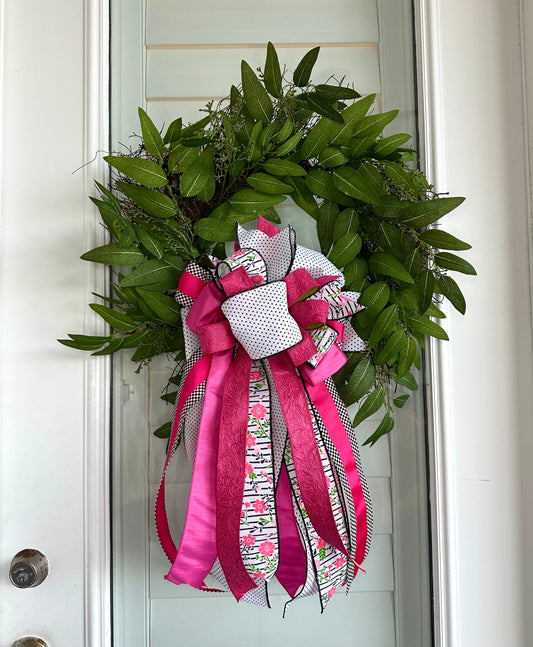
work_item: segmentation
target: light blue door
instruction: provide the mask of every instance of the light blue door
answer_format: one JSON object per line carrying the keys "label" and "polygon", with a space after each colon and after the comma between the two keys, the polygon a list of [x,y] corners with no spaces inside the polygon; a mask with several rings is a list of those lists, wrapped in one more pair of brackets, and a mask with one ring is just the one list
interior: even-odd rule
{"label": "light blue door", "polygon": [[[359,574],[348,596],[338,594],[322,617],[317,601],[309,598],[294,605],[282,620],[285,595],[280,586],[270,589],[272,610],[236,603],[229,594],[204,594],[184,586],[178,587],[162,579],[169,566],[158,542],[151,517],[165,452],[165,442],[153,436],[152,431],[171,417],[171,408],[163,405],[159,397],[174,366],[164,357],[137,375],[129,358],[121,357],[115,363],[114,488],[114,645],[127,647],[210,646],[234,647],[254,642],[260,647],[287,645],[313,647],[427,647],[431,644],[430,595],[423,404],[419,395],[399,414],[396,431],[371,449],[363,448],[363,460],[374,504],[375,528],[371,551],[365,563],[366,574]],[[244,0],[146,0],[113,0],[112,43],[112,126],[113,146],[138,144],[128,136],[138,130],[137,105],[143,105],[160,128],[181,115],[185,122],[198,120],[207,101],[225,98],[232,83],[239,84],[241,59],[246,59],[254,68],[263,65],[267,40],[276,44],[281,63],[293,69],[306,51],[319,44],[322,50],[312,78],[323,83],[333,74],[352,83],[361,94],[377,93],[375,112],[399,107],[403,112],[393,128],[416,135],[412,22],[410,2],[403,0],[331,0],[328,4],[314,0],[271,0],[267,5]],[[191,472],[183,455],[168,478],[167,499],[172,500],[171,523],[177,530],[183,527]],[[314,222],[292,203],[278,208],[281,219],[297,228],[298,239],[304,246],[317,247]],[[359,428],[362,441],[377,423],[371,419]]]}

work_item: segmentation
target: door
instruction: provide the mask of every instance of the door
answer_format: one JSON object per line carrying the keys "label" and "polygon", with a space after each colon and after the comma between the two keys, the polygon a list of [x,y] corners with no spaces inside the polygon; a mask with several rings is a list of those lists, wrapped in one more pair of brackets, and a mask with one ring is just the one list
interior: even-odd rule
{"label": "door", "polygon": [[[1,254],[0,258],[1,420],[0,645],[9,647],[23,635],[39,635],[51,646],[109,647],[110,643],[109,556],[107,465],[108,368],[105,359],[88,359],[54,343],[68,331],[99,332],[86,307],[93,291],[102,292],[106,276],[94,276],[77,256],[98,243],[101,232],[87,199],[93,179],[104,176],[98,161],[72,175],[100,149],[106,149],[107,2],[0,1],[1,42]],[[471,259],[481,275],[466,288],[471,310],[465,322],[450,316],[450,330],[455,343],[434,359],[433,387],[443,386],[440,399],[433,396],[431,457],[437,467],[432,480],[436,557],[437,636],[446,647],[508,644],[517,647],[532,643],[527,621],[532,596],[528,548],[531,544],[531,442],[531,323],[529,309],[528,215],[525,164],[519,8],[452,1],[439,4],[418,0],[418,44],[423,64],[419,69],[428,168],[441,190],[468,194],[471,208],[462,220],[455,221],[457,235],[478,240]],[[50,575],[39,587],[20,591],[11,585],[7,575],[12,556],[24,547],[43,550],[50,562]],[[489,352],[494,338],[498,338],[498,352]],[[494,531],[495,509],[502,534]],[[133,52],[131,66],[141,64]],[[143,103],[137,95],[131,105]]]}
{"label": "door", "polygon": [[[322,619],[313,598],[292,606],[282,620],[285,597],[281,587],[269,586],[271,611],[234,602],[230,595],[204,595],[185,586],[177,587],[164,579],[168,566],[151,519],[167,442],[154,436],[153,431],[171,418],[173,408],[159,400],[173,368],[171,359],[164,356],[139,373],[127,354],[114,361],[113,479],[113,584],[115,645],[164,647],[178,631],[184,646],[211,644],[245,645],[257,624],[266,624],[262,647],[289,640],[296,645],[369,645],[376,647],[431,645],[430,573],[424,406],[420,391],[398,415],[399,434],[361,451],[374,505],[374,539],[365,566],[367,574],[358,576],[350,594],[335,597]],[[112,0],[111,132],[114,150],[136,145],[130,134],[138,130],[137,103],[143,106],[160,129],[181,115],[186,123],[198,120],[207,101],[223,99],[231,84],[239,82],[241,58],[255,67],[263,65],[267,39],[275,42],[281,64],[293,69],[310,47],[322,46],[313,74],[314,82],[325,82],[333,74],[344,76],[362,95],[377,94],[373,113],[400,107],[402,113],[389,132],[411,132],[416,143],[413,19],[411,2],[337,1],[325,5],[317,0],[289,3],[273,1],[259,22],[255,13],[246,14],[247,1],[237,0],[226,3],[198,0],[194,3],[147,0],[145,13],[139,1]],[[185,518],[191,474],[183,454],[166,476],[171,522],[179,537]],[[295,227],[300,245],[318,249],[314,221],[290,201],[276,208],[284,224]],[[361,444],[379,422],[379,415],[361,426],[358,437]],[[199,622],[206,612],[213,622]],[[338,631],[331,635],[332,623]]]}

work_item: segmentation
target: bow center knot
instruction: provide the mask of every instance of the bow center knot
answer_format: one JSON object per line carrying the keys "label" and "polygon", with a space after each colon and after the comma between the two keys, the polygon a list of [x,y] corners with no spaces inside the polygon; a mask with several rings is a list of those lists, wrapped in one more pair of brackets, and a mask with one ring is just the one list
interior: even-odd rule
{"label": "bow center knot", "polygon": [[287,300],[287,287],[284,281],[275,281],[232,295],[222,303],[221,307],[224,314],[228,320],[235,338],[240,342],[250,357],[254,360],[261,359],[275,355],[296,345],[303,339],[299,326],[289,311]]}

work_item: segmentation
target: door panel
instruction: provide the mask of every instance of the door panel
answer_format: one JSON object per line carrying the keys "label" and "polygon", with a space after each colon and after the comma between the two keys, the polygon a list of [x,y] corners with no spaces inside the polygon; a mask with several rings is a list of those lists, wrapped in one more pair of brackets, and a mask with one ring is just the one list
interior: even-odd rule
{"label": "door panel", "polygon": [[[213,644],[244,645],[258,623],[268,626],[263,645],[293,644],[311,647],[326,645],[425,647],[430,644],[430,605],[428,564],[423,406],[418,397],[398,415],[398,443],[385,439],[371,449],[362,447],[362,458],[374,504],[375,534],[370,554],[349,595],[334,598],[324,617],[319,617],[319,605],[313,598],[294,605],[282,620],[283,605],[287,599],[282,587],[269,586],[272,611],[235,603],[230,594],[206,594],[163,580],[169,565],[159,545],[152,515],[167,444],[151,433],[172,416],[172,408],[159,400],[174,365],[168,358],[160,358],[138,375],[127,358],[117,360],[115,375],[116,402],[114,435],[115,471],[114,557],[115,645],[164,647],[177,635],[184,647]],[[239,84],[240,61],[244,58],[255,68],[264,64],[266,40],[276,43],[281,63],[293,69],[306,51],[319,44],[322,48],[312,79],[323,83],[334,73],[351,81],[361,94],[376,93],[375,111],[398,106],[403,109],[401,128],[414,133],[415,114],[409,3],[336,0],[326,7],[315,0],[305,4],[272,2],[260,20],[250,14],[246,0],[227,2],[179,2],[147,1],[145,17],[136,11],[134,1],[114,0],[116,55],[112,63],[118,85],[113,88],[113,141],[129,143],[127,136],[138,129],[130,98],[142,94],[143,104],[159,128],[180,116],[186,121],[196,121],[208,99],[222,100],[232,83]],[[169,518],[178,538],[184,524],[191,473],[183,454],[167,471],[167,500],[172,502]],[[317,248],[314,221],[289,201],[277,208],[284,225],[294,225],[301,245]],[[145,59],[144,72],[132,70],[120,52],[135,52],[131,41],[136,41],[143,54],[134,55],[135,60]],[[380,419],[370,419],[360,426],[360,441],[367,437]]]}

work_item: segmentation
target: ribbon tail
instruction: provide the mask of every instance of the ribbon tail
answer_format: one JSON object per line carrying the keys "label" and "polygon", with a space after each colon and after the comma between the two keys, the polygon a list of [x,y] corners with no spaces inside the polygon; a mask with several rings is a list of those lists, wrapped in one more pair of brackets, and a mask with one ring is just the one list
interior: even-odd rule
{"label": "ribbon tail", "polygon": [[241,345],[227,373],[224,389],[219,440],[216,489],[216,543],[218,556],[230,590],[238,601],[251,589],[256,587],[245,568],[240,551],[240,524],[244,487],[246,439],[248,423],[249,395],[249,385],[252,360]]}
{"label": "ribbon tail", "polygon": [[356,569],[361,564],[367,554],[370,537],[368,518],[371,514],[367,505],[368,495],[368,489],[366,496],[364,490],[367,486],[358,463],[358,452],[357,447],[353,447],[340,414],[347,412],[340,409],[345,407],[336,393],[337,398],[333,397],[325,383],[313,386],[308,386],[308,392],[315,406],[327,429],[329,436],[337,449],[345,469],[350,486],[355,507],[355,512],[357,523],[357,535],[355,552],[353,558],[356,563]]}
{"label": "ribbon tail", "polygon": [[161,545],[169,560],[173,562],[177,553],[177,549],[172,538],[167,518],[165,502],[165,476],[171,457],[172,457],[181,422],[182,413],[187,402],[193,393],[207,378],[211,361],[211,357],[201,357],[192,367],[185,378],[180,391],[180,396],[178,400],[169,443],[169,448],[157,497],[155,513],[156,527]]}
{"label": "ribbon tail", "polygon": [[276,496],[279,524],[280,562],[276,577],[290,596],[294,598],[298,590],[306,582],[307,559],[300,538],[294,512],[292,496],[289,480],[285,466],[282,466],[277,487]]}
{"label": "ribbon tail", "polygon": [[328,543],[347,556],[348,552],[339,534],[330,501],[328,489],[318,448],[306,393],[301,380],[288,356],[284,353],[268,358],[283,412],[287,425],[296,475],[305,509],[317,533]]}
{"label": "ribbon tail", "polygon": [[196,588],[205,588],[204,580],[211,568],[216,557],[215,526],[215,479],[217,432],[222,403],[222,389],[227,370],[231,362],[232,352],[226,351],[212,356],[203,356],[210,359],[210,368],[206,386],[205,402],[202,413],[198,435],[198,444],[195,458],[191,488],[183,536],[175,559],[166,579],[176,584],[186,583]]}

